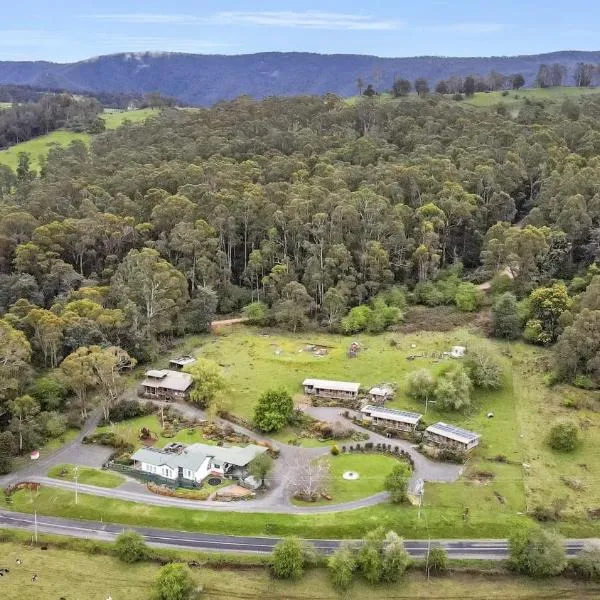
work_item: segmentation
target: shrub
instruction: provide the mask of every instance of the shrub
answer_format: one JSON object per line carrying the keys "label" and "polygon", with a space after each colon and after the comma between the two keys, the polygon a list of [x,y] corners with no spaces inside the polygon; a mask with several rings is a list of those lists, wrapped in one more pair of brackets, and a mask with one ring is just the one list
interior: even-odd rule
{"label": "shrub", "polygon": [[187,600],[191,599],[195,590],[195,585],[190,570],[186,565],[179,563],[173,563],[163,566],[159,571],[154,586],[155,600]]}
{"label": "shrub", "polygon": [[521,332],[521,318],[519,314],[517,301],[515,296],[509,292],[505,292],[495,301],[492,310],[492,332],[495,337],[506,339],[514,339],[518,338]]}
{"label": "shrub", "polygon": [[520,573],[534,577],[546,577],[558,575],[565,569],[567,562],[562,537],[536,526],[529,528],[520,529],[509,539],[510,566]]}
{"label": "shrub", "polygon": [[574,423],[568,422],[559,422],[552,427],[549,437],[549,444],[554,451],[563,452],[572,452],[576,447],[579,439],[578,428]]}
{"label": "shrub", "polygon": [[351,548],[346,545],[341,545],[328,560],[328,566],[331,582],[334,588],[342,592],[347,590],[351,587],[353,580],[353,574],[356,568],[356,560]]}
{"label": "shrub", "polygon": [[465,364],[471,379],[475,387],[490,390],[496,390],[501,388],[504,382],[504,374],[502,365],[492,348],[486,345],[481,344],[470,348],[468,356]]}
{"label": "shrub", "polygon": [[390,494],[391,501],[395,503],[400,503],[406,501],[407,497],[408,484],[411,476],[411,470],[408,464],[401,462],[395,465],[390,474],[386,477],[384,487]]}
{"label": "shrub", "polygon": [[454,301],[458,309],[464,312],[473,312],[480,306],[482,299],[482,293],[474,284],[467,282],[463,282],[458,287],[454,297]]}
{"label": "shrub", "polygon": [[152,410],[151,408],[135,400],[122,399],[110,408],[108,422],[119,422],[132,419],[150,414]]}
{"label": "shrub", "polygon": [[108,446],[116,449],[122,452],[132,453],[136,448],[129,442],[113,432],[97,432],[84,437],[82,441],[85,444],[95,444]]}
{"label": "shrub", "polygon": [[382,568],[381,579],[386,582],[397,582],[405,572],[411,561],[410,557],[401,538],[395,532],[389,531],[384,540],[382,550]]}
{"label": "shrub", "polygon": [[149,551],[141,535],[134,531],[125,531],[116,537],[115,548],[115,552],[118,558],[123,562],[131,564],[137,562],[147,559],[149,555]]}
{"label": "shrub", "polygon": [[573,569],[577,576],[588,581],[600,581],[600,547],[588,542],[572,562]]}
{"label": "shrub", "polygon": [[248,323],[256,325],[265,325],[268,321],[268,308],[263,302],[257,301],[259,302],[253,302],[242,308],[242,312],[243,316],[248,319]]}
{"label": "shrub", "polygon": [[337,445],[333,445],[330,450],[331,454],[334,456],[335,456],[339,455],[340,451]]}
{"label": "shrub", "polygon": [[277,544],[273,551],[270,565],[272,574],[277,578],[282,579],[297,579],[301,577],[304,571],[306,555],[304,544],[298,537],[288,537]]}
{"label": "shrub", "polygon": [[439,573],[443,572],[447,569],[448,559],[448,555],[446,550],[442,546],[436,545],[431,548],[428,554],[427,559],[427,570]]}
{"label": "shrub", "polygon": [[287,391],[281,389],[279,390],[270,390],[264,393],[259,399],[254,411],[254,423],[260,430],[267,433],[281,430],[292,418],[294,410],[293,400]]}

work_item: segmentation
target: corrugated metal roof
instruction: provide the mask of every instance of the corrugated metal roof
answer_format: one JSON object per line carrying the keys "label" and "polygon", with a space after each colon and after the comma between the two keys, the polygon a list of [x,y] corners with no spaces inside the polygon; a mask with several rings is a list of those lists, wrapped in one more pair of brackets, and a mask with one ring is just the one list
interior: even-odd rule
{"label": "corrugated metal roof", "polygon": [[394,392],[391,388],[382,386],[375,386],[369,390],[369,394],[373,395],[382,396],[386,396],[390,395]]}
{"label": "corrugated metal roof", "polygon": [[169,466],[171,469],[176,470],[180,467],[194,472],[198,470],[207,457],[207,455],[200,452],[191,452],[184,450],[181,454],[169,453],[163,452],[157,449],[147,448],[141,448],[132,455],[133,460],[146,463],[157,467],[163,465]]}
{"label": "corrugated metal roof", "polygon": [[215,462],[226,463],[243,468],[257,456],[267,451],[265,447],[250,444],[244,447],[221,447],[197,443],[186,447],[182,453],[169,453],[153,448],[141,448],[132,455],[132,459],[156,466],[166,465],[175,470],[179,467],[195,471],[199,468],[207,457],[211,457]]}
{"label": "corrugated metal roof", "polygon": [[439,422],[428,427],[425,431],[437,435],[463,443],[467,444],[479,439],[481,436],[478,434],[443,422]]}
{"label": "corrugated metal roof", "polygon": [[186,373],[180,371],[166,370],[153,370],[146,373],[147,378],[142,382],[142,386],[157,387],[169,390],[185,391],[192,385],[193,381],[192,376]]}
{"label": "corrugated metal roof", "polygon": [[361,412],[370,415],[368,416],[394,421],[416,425],[422,417],[422,414],[406,411],[402,411],[394,409],[368,405],[362,408]]}
{"label": "corrugated metal roof", "polygon": [[314,379],[305,379],[303,382],[303,386],[308,386],[323,389],[339,391],[344,391],[358,393],[360,387],[360,383]]}

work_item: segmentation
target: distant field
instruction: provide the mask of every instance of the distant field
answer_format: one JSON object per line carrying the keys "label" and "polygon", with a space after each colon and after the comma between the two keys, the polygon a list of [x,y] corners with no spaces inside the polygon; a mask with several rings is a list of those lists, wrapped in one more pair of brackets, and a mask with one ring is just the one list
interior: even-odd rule
{"label": "distant field", "polygon": [[[3,600],[23,600],[27,598],[104,599],[110,596],[115,599],[144,600],[151,597],[152,584],[160,565],[147,562],[130,565],[108,556],[86,554],[82,552],[52,548],[45,550],[14,543],[0,543],[0,553],[10,570],[0,584]],[[577,598],[583,600],[597,598],[598,586],[575,581],[565,578],[553,578],[539,581],[507,574],[481,575],[456,572],[445,576],[428,579],[420,572],[409,572],[398,584],[378,585],[376,589],[357,578],[355,586],[342,597],[348,600],[364,600],[372,598],[474,598],[522,600],[536,598]],[[222,600],[235,598],[284,600],[334,600],[341,597],[332,588],[325,569],[311,569],[298,581],[277,581],[268,576],[265,568],[252,569],[193,568],[193,578],[205,588],[201,597],[207,600]],[[39,576],[36,582],[30,581],[34,572]],[[23,562],[16,567],[17,557]]]}
{"label": "distant field", "polygon": [[525,99],[541,101],[541,100],[562,101],[567,98],[577,98],[586,95],[594,95],[600,94],[600,89],[594,88],[559,87],[555,88],[532,88],[522,89],[518,91],[509,91],[508,95],[503,95],[504,92],[499,92],[477,93],[471,98],[463,100],[465,103],[473,106],[482,107],[495,105],[501,102],[508,105],[521,103]]}
{"label": "distant field", "polygon": [[[586,95],[591,95],[600,94],[600,88],[555,87],[557,88],[530,88],[522,89],[518,91],[506,90],[508,92],[505,96],[502,91],[494,92],[478,92],[471,98],[465,98],[462,103],[472,106],[479,107],[486,107],[493,106],[501,102],[507,105],[513,105],[521,103],[526,99],[533,100],[539,100],[561,101],[567,98],[577,98]],[[402,102],[405,98],[393,98],[390,93],[383,93],[376,97],[380,101],[397,103]],[[347,104],[353,105],[357,102],[358,96],[354,96],[346,99]],[[408,98],[415,98],[416,94],[413,91]],[[447,98],[452,97],[448,95]]]}
{"label": "distant field", "polygon": [[10,108],[12,105],[11,103],[7,102],[0,102],[0,110],[2,110]]}
{"label": "distant field", "polygon": [[[91,136],[85,133],[78,133],[62,130],[58,130],[48,134],[13,146],[6,150],[0,151],[0,163],[15,169],[18,163],[18,154],[25,151],[31,155],[32,168],[37,169],[39,165],[38,158],[41,155],[46,155],[53,144],[57,144],[62,146],[70,144],[72,141],[79,140],[88,144]],[[107,129],[115,129],[121,125],[126,121],[130,121],[134,123],[143,121],[151,115],[158,112],[154,109],[142,109],[138,110],[125,112],[110,112],[103,115]]]}

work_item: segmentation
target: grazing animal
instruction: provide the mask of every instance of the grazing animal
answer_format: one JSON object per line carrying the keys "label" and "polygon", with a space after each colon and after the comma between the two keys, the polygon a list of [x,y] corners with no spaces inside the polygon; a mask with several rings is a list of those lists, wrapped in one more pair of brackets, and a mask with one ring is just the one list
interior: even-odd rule
{"label": "grazing animal", "polygon": [[0,577],[6,575],[4,574],[8,574],[10,572],[9,569],[5,568],[0,568]]}
{"label": "grazing animal", "polygon": [[17,558],[16,560],[16,564],[19,565],[23,564],[22,563],[21,559]]}
{"label": "grazing animal", "polygon": [[34,582],[36,582],[38,579],[38,575],[36,574],[35,573],[32,577],[31,581]]}

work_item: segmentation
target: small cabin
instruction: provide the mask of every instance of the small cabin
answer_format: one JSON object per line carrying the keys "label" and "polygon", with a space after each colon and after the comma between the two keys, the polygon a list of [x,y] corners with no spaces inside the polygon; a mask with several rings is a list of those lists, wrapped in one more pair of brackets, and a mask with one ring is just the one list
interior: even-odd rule
{"label": "small cabin", "polygon": [[375,425],[391,429],[407,432],[413,432],[421,419],[422,415],[418,413],[387,408],[377,406],[367,405],[361,409],[361,414]]}
{"label": "small cabin", "polygon": [[168,370],[150,370],[145,373],[145,379],[141,382],[142,395],[149,398],[168,399],[188,399],[189,391],[193,384],[193,380],[191,375],[178,371]]}
{"label": "small cabin", "polygon": [[452,358],[461,358],[465,356],[466,350],[467,350],[465,346],[453,346],[451,350],[450,355]]}
{"label": "small cabin", "polygon": [[335,381],[314,379],[305,379],[303,382],[304,391],[305,395],[323,398],[327,398],[343,400],[352,400],[357,399],[360,387],[360,383]]}
{"label": "small cabin", "polygon": [[374,386],[369,391],[369,395],[371,403],[382,405],[393,396],[393,391],[391,387],[385,386]]}
{"label": "small cabin", "polygon": [[182,357],[175,358],[170,360],[169,365],[170,368],[176,370],[183,370],[184,367],[190,364],[192,364],[197,361],[193,356],[180,356]]}
{"label": "small cabin", "polygon": [[441,422],[439,422],[426,428],[424,435],[424,439],[429,443],[440,448],[463,452],[468,452],[473,449],[479,444],[480,436],[479,434],[454,426]]}

